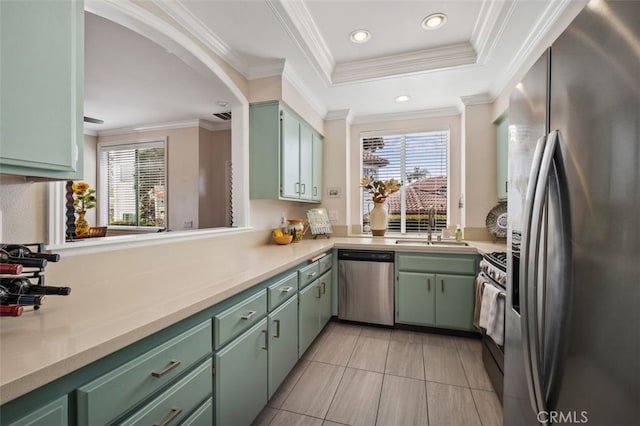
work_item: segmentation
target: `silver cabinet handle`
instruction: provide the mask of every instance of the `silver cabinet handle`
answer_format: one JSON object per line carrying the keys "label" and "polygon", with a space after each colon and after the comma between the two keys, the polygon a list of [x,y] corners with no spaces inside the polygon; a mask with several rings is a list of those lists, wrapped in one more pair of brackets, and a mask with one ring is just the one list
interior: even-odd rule
{"label": "silver cabinet handle", "polygon": [[292,291],[293,289],[293,287],[289,286],[288,287],[284,287],[280,290],[284,293],[287,293]]}
{"label": "silver cabinet handle", "polygon": [[444,292],[444,281],[445,280],[441,279],[441,292]]}
{"label": "silver cabinet handle", "polygon": [[296,182],[295,184],[294,191],[295,193],[300,194],[300,184]]}
{"label": "silver cabinet handle", "polygon": [[432,291],[431,290],[431,281],[429,277],[427,281],[428,283],[428,292]]}
{"label": "silver cabinet handle", "polygon": [[153,423],[153,426],[167,426],[182,413],[183,409],[179,408],[172,408],[170,412],[161,422],[162,423]]}
{"label": "silver cabinet handle", "polygon": [[315,185],[313,188],[313,196],[317,196],[318,194],[317,188]]}
{"label": "silver cabinet handle", "polygon": [[302,183],[304,184],[301,184],[302,189],[301,193],[304,194],[306,193],[306,184]]}
{"label": "silver cabinet handle", "polygon": [[279,338],[280,336],[280,321],[281,320],[277,319],[273,321],[276,325],[276,334],[272,337],[276,338]]}
{"label": "silver cabinet handle", "polygon": [[321,282],[322,294],[326,294],[326,284],[323,280],[323,282]]}
{"label": "silver cabinet handle", "polygon": [[268,331],[266,330],[262,330],[262,332],[264,335],[265,341],[264,339],[264,344],[261,348],[261,349],[266,350],[268,350],[268,338],[269,340]]}
{"label": "silver cabinet handle", "polygon": [[321,287],[320,285],[316,285],[318,286],[316,287],[318,291],[317,298],[320,299],[321,297]]}
{"label": "silver cabinet handle", "polygon": [[159,378],[163,376],[172,370],[178,367],[181,363],[180,361],[176,360],[171,360],[167,366],[163,369],[159,371],[155,371],[150,374],[154,377]]}
{"label": "silver cabinet handle", "polygon": [[249,311],[247,314],[241,317],[242,320],[248,320],[258,312],[255,311]]}

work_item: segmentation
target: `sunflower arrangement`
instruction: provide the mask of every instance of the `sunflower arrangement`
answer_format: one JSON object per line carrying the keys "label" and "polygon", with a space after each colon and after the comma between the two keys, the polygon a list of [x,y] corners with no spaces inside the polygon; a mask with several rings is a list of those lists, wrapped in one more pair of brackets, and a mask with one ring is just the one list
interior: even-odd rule
{"label": "sunflower arrangement", "polygon": [[388,196],[400,190],[402,183],[392,178],[385,181],[380,180],[376,180],[371,176],[366,176],[361,179],[360,186],[365,189],[371,194],[374,203],[384,203]]}
{"label": "sunflower arrangement", "polygon": [[88,183],[83,181],[79,181],[72,184],[73,198],[74,199],[73,204],[74,208],[77,213],[84,212],[89,209],[96,207],[96,202],[95,189],[92,189]]}

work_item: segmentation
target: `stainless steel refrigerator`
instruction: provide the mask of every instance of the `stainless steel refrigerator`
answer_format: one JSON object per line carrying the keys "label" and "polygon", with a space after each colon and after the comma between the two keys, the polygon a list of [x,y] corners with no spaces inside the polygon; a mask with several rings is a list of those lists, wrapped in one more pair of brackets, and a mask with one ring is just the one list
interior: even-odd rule
{"label": "stainless steel refrigerator", "polygon": [[508,278],[507,289],[503,420],[506,426],[560,423],[583,423],[591,425],[640,425],[640,1],[600,1],[592,0],[523,78],[511,96],[509,110]]}

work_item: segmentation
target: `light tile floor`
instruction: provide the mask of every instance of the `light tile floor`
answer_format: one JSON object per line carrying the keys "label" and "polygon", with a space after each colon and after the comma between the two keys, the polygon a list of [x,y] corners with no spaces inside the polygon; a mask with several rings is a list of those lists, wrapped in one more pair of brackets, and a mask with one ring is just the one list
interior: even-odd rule
{"label": "light tile floor", "polygon": [[476,339],[422,333],[403,330],[393,330],[331,322],[327,326],[308,350],[255,421],[254,426],[279,425],[374,425],[387,426],[426,425],[485,426],[502,425],[502,407],[486,373],[481,358],[481,342]]}

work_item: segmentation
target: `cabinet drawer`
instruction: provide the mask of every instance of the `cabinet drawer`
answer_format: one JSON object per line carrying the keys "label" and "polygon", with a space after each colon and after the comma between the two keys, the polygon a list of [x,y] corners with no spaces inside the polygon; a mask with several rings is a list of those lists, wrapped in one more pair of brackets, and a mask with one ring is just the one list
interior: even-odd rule
{"label": "cabinet drawer", "polygon": [[68,415],[67,410],[68,404],[66,395],[38,409],[32,410],[30,414],[10,424],[9,426],[66,426],[68,423]]}
{"label": "cabinet drawer", "polygon": [[206,321],[112,371],[78,389],[78,424],[83,425],[104,424],[113,419],[168,383],[175,377],[211,352],[211,321]]}
{"label": "cabinet drawer", "polygon": [[477,258],[469,256],[429,256],[406,254],[399,254],[397,257],[397,269],[401,271],[426,272],[439,273],[450,273],[468,275],[475,275],[477,272]]}
{"label": "cabinet drawer", "polygon": [[299,289],[302,289],[318,278],[319,275],[318,262],[315,262],[305,267],[298,270],[298,281]]}
{"label": "cabinet drawer", "polygon": [[267,294],[264,289],[254,295],[218,314],[214,318],[215,335],[214,333],[215,349],[217,350],[227,343],[234,337],[240,334],[264,317],[267,311]]}
{"label": "cabinet drawer", "polygon": [[181,426],[192,426],[209,425],[213,425],[214,420],[213,413],[213,402],[212,398],[210,398],[206,401],[191,414],[187,419],[185,419]]}
{"label": "cabinet drawer", "polygon": [[204,400],[212,393],[212,359],[207,359],[204,363],[150,402],[122,423],[123,426],[136,425],[152,425],[176,424],[199,405]]}
{"label": "cabinet drawer", "polygon": [[268,287],[268,310],[271,311],[288,299],[296,294],[298,285],[296,273],[292,273],[273,284]]}
{"label": "cabinet drawer", "polygon": [[333,257],[334,256],[330,253],[318,260],[319,266],[319,275],[321,275],[332,268]]}

